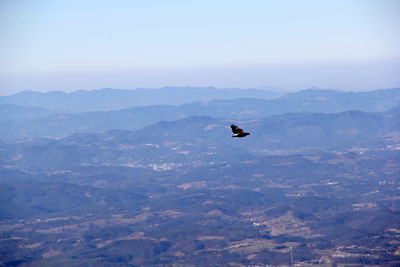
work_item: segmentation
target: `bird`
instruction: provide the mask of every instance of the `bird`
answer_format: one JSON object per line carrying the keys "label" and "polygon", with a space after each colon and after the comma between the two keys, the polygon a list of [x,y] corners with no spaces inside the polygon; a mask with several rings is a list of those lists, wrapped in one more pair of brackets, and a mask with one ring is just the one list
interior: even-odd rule
{"label": "bird", "polygon": [[248,135],[250,135],[250,133],[244,132],[243,129],[242,129],[237,126],[233,124],[231,126],[232,132],[235,134],[231,137],[240,137],[238,138],[244,137]]}

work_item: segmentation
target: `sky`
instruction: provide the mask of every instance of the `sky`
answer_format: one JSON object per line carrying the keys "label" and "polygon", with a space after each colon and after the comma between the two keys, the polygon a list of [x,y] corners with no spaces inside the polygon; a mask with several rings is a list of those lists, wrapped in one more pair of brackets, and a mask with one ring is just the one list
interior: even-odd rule
{"label": "sky", "polygon": [[205,86],[247,88],[275,87],[290,90],[297,90],[313,87],[356,91],[400,87],[400,0],[321,0],[237,1],[233,0],[141,1],[104,1],[0,0],[0,95],[6,95],[25,90],[45,91],[60,90],[69,92],[82,89],[89,90],[107,87],[120,89],[155,88],[166,86]]}

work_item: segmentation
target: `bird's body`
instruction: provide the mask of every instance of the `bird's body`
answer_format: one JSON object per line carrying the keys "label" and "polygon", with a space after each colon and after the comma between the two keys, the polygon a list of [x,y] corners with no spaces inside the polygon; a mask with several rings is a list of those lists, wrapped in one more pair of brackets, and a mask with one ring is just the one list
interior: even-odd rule
{"label": "bird's body", "polygon": [[235,134],[231,137],[240,137],[238,138],[244,137],[248,135],[250,135],[250,133],[244,132],[243,129],[242,129],[237,126],[233,124],[231,126],[232,132]]}

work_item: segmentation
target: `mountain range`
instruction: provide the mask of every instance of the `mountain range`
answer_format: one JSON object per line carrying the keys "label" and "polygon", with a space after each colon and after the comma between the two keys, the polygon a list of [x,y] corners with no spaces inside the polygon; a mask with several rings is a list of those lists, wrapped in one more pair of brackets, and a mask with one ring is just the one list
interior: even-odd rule
{"label": "mountain range", "polygon": [[1,145],[1,150],[9,153],[3,158],[9,158],[2,164],[22,168],[29,168],[33,166],[39,166],[46,162],[46,168],[58,166],[75,166],[86,165],[105,166],[109,165],[160,168],[168,168],[184,165],[209,164],[213,162],[223,162],[232,160],[249,159],[261,155],[276,154],[307,153],[332,149],[347,149],[356,148],[361,151],[363,147],[373,147],[375,141],[384,146],[386,141],[397,137],[400,130],[400,113],[398,107],[387,112],[379,113],[372,113],[357,111],[349,111],[331,114],[313,113],[293,113],[240,121],[241,127],[250,132],[251,136],[241,139],[232,138],[230,128],[231,120],[201,116],[189,117],[173,121],[162,121],[135,131],[112,130],[104,133],[95,133],[75,134],[58,140],[52,139],[29,139]]}
{"label": "mountain range", "polygon": [[[104,132],[112,129],[137,130],[160,121],[171,121],[192,116],[206,116],[222,118],[230,120],[245,120],[289,113],[327,113],[342,112],[348,110],[357,110],[369,112],[380,112],[394,107],[399,103],[400,95],[400,88],[395,89],[379,90],[368,92],[348,93],[338,92],[331,90],[321,90],[311,89],[289,94],[273,99],[247,98],[241,98],[226,100],[213,100],[206,102],[196,102],[177,105],[157,105],[142,107],[133,107],[119,110],[73,113],[67,113],[53,110],[13,104],[0,105],[1,110],[6,111],[0,118],[0,139],[11,140],[33,137],[64,137],[76,133]],[[60,103],[53,101],[53,105],[57,105],[61,108],[66,103],[64,98]],[[88,97],[88,102],[92,103],[92,99]],[[171,92],[170,97],[177,96]],[[109,93],[112,90],[104,90]],[[99,90],[96,94],[101,94]]]}
{"label": "mountain range", "polygon": [[89,91],[83,90],[67,93],[60,91],[53,91],[45,93],[41,93],[33,91],[25,91],[13,95],[0,97],[0,104],[14,104],[39,107],[56,110],[63,110],[69,112],[100,111],[106,111],[127,108],[135,106],[164,105],[177,105],[199,101],[208,101],[216,99],[253,98],[268,99],[280,95],[273,91],[257,89],[238,89],[234,88],[228,89],[219,89],[212,87],[165,87],[157,89],[143,89],[127,90],[106,88]]}
{"label": "mountain range", "polygon": [[[215,100],[230,100],[242,98],[249,99],[258,99],[258,101],[248,103],[257,107],[266,106],[270,108],[269,112],[275,114],[283,112],[300,112],[304,111],[321,112],[335,112],[353,109],[367,111],[382,111],[396,105],[400,100],[400,88],[382,89],[365,92],[343,92],[313,88],[292,93],[282,94],[271,91],[259,89],[219,89],[211,87],[167,87],[158,89],[145,89],[127,90],[111,89],[107,88],[89,91],[84,90],[68,93],[57,91],[42,93],[31,91],[25,91],[12,95],[0,97],[0,105],[9,104],[37,107],[48,109],[52,111],[62,111],[66,113],[71,113],[90,111],[106,111],[137,107],[160,105],[179,105],[200,102],[206,103]],[[288,110],[289,105],[295,105],[296,109]]]}

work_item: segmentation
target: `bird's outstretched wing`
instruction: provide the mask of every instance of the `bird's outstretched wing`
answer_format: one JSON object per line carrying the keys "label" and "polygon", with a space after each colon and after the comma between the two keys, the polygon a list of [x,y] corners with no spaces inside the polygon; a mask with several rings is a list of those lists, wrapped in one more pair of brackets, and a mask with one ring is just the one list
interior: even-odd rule
{"label": "bird's outstretched wing", "polygon": [[238,134],[243,133],[243,129],[242,129],[237,126],[233,124],[231,126],[232,131],[234,134]]}

